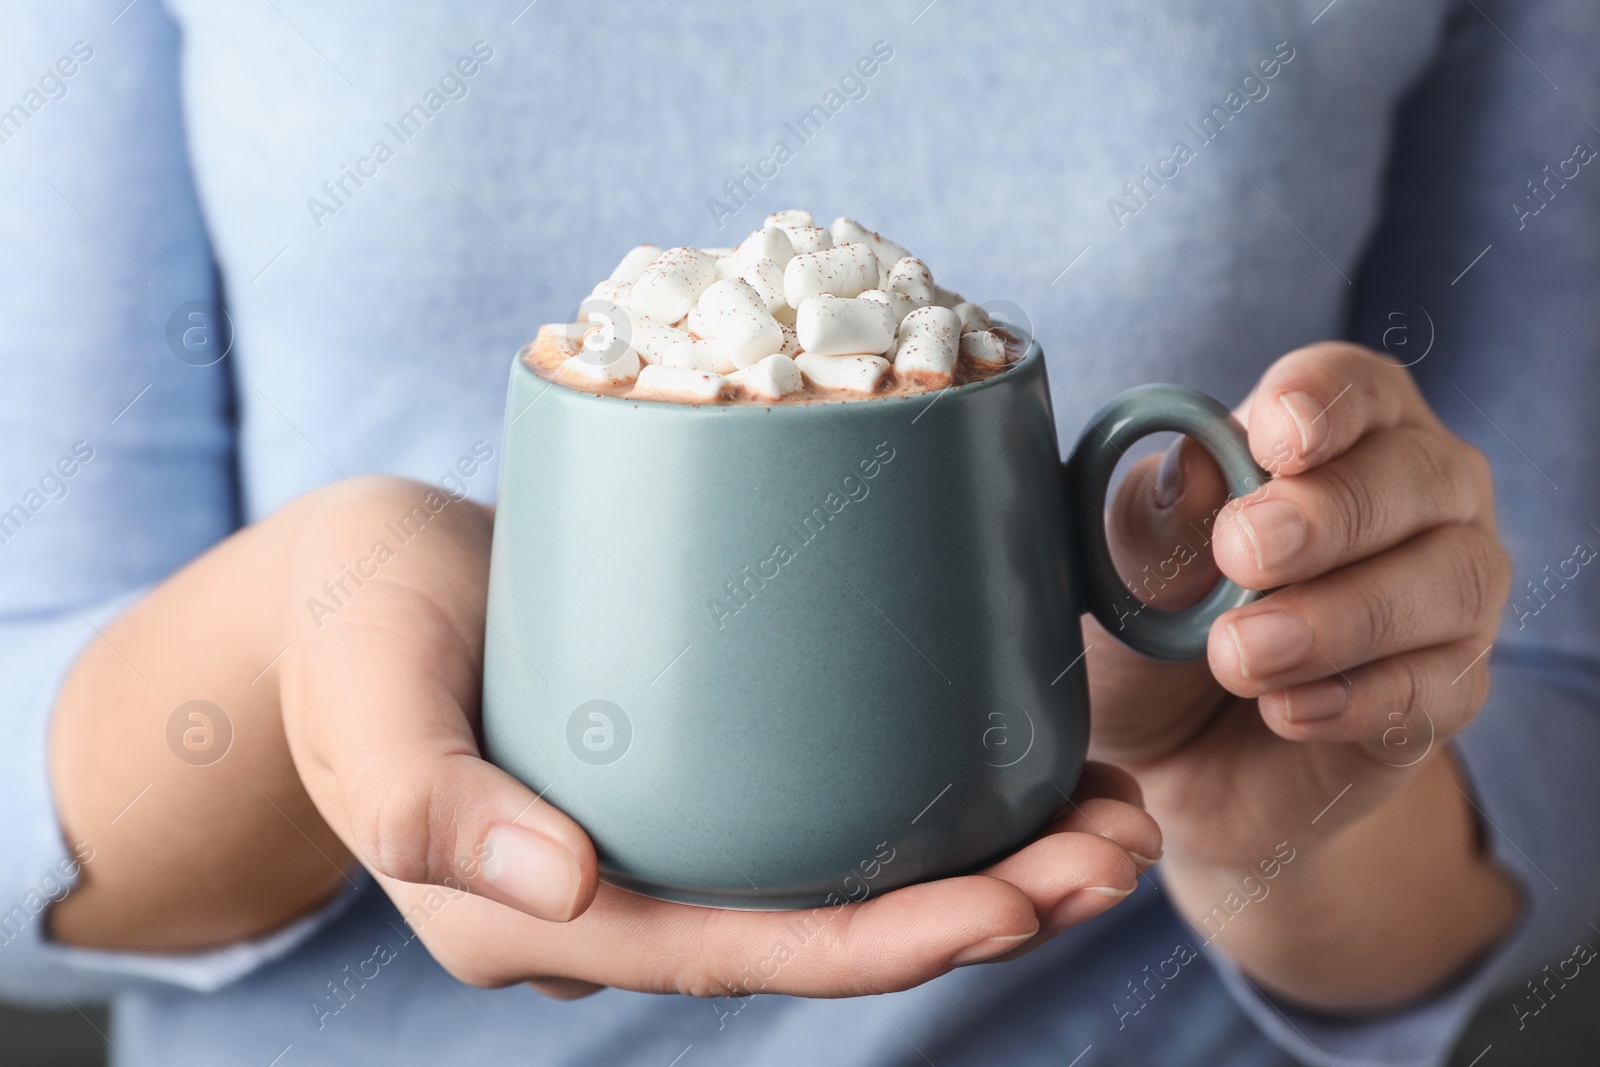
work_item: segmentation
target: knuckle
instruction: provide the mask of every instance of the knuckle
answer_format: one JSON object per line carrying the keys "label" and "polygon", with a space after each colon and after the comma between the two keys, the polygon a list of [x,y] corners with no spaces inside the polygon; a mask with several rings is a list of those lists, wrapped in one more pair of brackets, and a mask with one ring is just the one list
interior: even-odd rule
{"label": "knuckle", "polygon": [[1421,489],[1420,496],[1435,505],[1435,514],[1465,517],[1460,502],[1471,495],[1462,491],[1471,483],[1464,481],[1464,469],[1456,462],[1454,450],[1445,447],[1436,433],[1419,427],[1406,427],[1399,431],[1400,439],[1405,443],[1412,469],[1412,483]]}
{"label": "knuckle", "polygon": [[1339,502],[1335,509],[1337,532],[1344,548],[1355,549],[1374,543],[1381,530],[1383,509],[1371,486],[1364,479],[1353,476],[1344,466],[1335,465],[1324,469],[1335,497]]}
{"label": "knuckle", "polygon": [[1428,701],[1428,695],[1431,689],[1431,681],[1421,669],[1416,657],[1405,656],[1397,659],[1395,665],[1396,676],[1394,683],[1396,697],[1401,703],[1407,715],[1419,708],[1426,708]]}
{"label": "knuckle", "polygon": [[1366,583],[1360,597],[1360,615],[1365,627],[1367,651],[1390,649],[1400,647],[1406,638],[1400,619],[1400,615],[1388,590],[1380,583]]}
{"label": "knuckle", "polygon": [[733,981],[717,977],[707,972],[699,965],[687,965],[674,977],[673,986],[680,995],[704,999],[711,999],[721,997],[733,997],[747,995],[745,991],[739,989]]}
{"label": "knuckle", "polygon": [[1493,471],[1492,464],[1487,454],[1478,447],[1458,439],[1464,463],[1475,487],[1491,495],[1493,484]]}
{"label": "knuckle", "polygon": [[346,790],[345,801],[363,858],[380,873],[405,882],[427,883],[435,867],[432,854],[449,835],[441,831],[430,784],[417,776],[399,772],[396,768],[380,764],[357,776]]}
{"label": "knuckle", "polygon": [[1509,578],[1502,573],[1509,570],[1504,551],[1494,539],[1483,533],[1474,533],[1466,538],[1458,550],[1450,553],[1455,565],[1455,581],[1463,610],[1463,618],[1477,621],[1498,612],[1499,601],[1503,599],[1502,585],[1509,586]]}

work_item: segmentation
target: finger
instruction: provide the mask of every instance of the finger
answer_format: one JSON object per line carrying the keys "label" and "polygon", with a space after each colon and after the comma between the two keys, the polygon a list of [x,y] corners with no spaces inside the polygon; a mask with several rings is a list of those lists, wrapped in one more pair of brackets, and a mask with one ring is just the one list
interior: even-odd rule
{"label": "finger", "polygon": [[1481,634],[1492,636],[1496,616],[1509,586],[1510,574],[1504,551],[1489,532],[1475,526],[1448,526],[1429,531],[1380,556],[1283,589],[1249,605],[1224,614],[1211,627],[1207,659],[1218,682],[1238,696],[1255,698],[1269,691],[1333,675],[1377,659]]}
{"label": "finger", "polygon": [[1119,801],[1092,797],[1081,802],[1073,801],[1052,821],[1042,836],[1059,833],[1088,833],[1104,837],[1128,853],[1140,871],[1159,861],[1162,847],[1162,836],[1156,820],[1143,810]]}
{"label": "finger", "polygon": [[1086,762],[1071,799],[1079,803],[1098,798],[1105,798],[1122,802],[1142,809],[1144,805],[1143,793],[1136,776],[1119,767],[1102,761],[1091,760]]}
{"label": "finger", "polygon": [[1038,910],[1040,925],[1036,934],[1002,954],[974,962],[989,963],[1005,962],[1031,952],[1063,930],[1093,918],[1113,908],[1137,889],[1144,866],[1111,840],[1110,836],[1092,832],[1052,832],[986,872],[1009,882],[1027,894]]}
{"label": "finger", "polygon": [[1487,464],[1479,453],[1443,430],[1403,425],[1374,431],[1341,456],[1299,474],[1273,479],[1259,492],[1223,510],[1215,525],[1215,558],[1224,573],[1246,588],[1265,589],[1300,581],[1392,548],[1422,531],[1442,524],[1471,522],[1493,505]]}
{"label": "finger", "polygon": [[1349,671],[1341,678],[1328,678],[1266,693],[1258,700],[1261,717],[1274,732],[1287,740],[1345,742],[1364,745],[1375,759],[1392,766],[1410,766],[1467,725],[1486,699],[1489,686],[1487,647],[1464,641],[1383,659]]}
{"label": "finger", "polygon": [[1329,342],[1298,349],[1278,359],[1263,376],[1253,394],[1247,422],[1251,451],[1263,468],[1275,476],[1298,474],[1344,453],[1369,432],[1408,423],[1420,425],[1435,422],[1408,372],[1389,360],[1359,346]]}
{"label": "finger", "polygon": [[526,984],[545,996],[555,1000],[568,1001],[582,999],[600,991],[606,987],[595,983],[563,978],[529,979]]}
{"label": "finger", "polygon": [[[995,957],[1033,938],[1040,926],[1033,904],[1020,889],[1000,879],[974,875],[909,886],[862,902],[787,912],[752,912],[693,907],[655,900],[604,884],[586,913],[568,924],[543,923],[467,895],[428,916],[419,932],[443,967],[470,985],[497,986],[556,976],[639,991],[707,996],[738,996],[766,992],[821,997],[856,996],[911,988],[962,964]],[[399,903],[409,901],[408,887],[385,882]]]}
{"label": "finger", "polygon": [[1119,574],[1142,600],[1164,610],[1175,610],[1199,601],[1214,585],[1219,573],[1207,549],[1212,519],[1227,498],[1226,484],[1219,468],[1206,450],[1187,437],[1176,442],[1163,456],[1149,456],[1135,464],[1118,487],[1108,515],[1108,546]]}

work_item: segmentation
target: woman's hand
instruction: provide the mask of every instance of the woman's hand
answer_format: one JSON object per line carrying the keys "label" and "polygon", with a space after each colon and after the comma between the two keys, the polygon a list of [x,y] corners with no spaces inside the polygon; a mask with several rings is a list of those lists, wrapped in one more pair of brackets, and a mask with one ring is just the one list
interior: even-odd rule
{"label": "woman's hand", "polygon": [[[553,995],[574,996],[606,984],[648,991],[724,994],[763,991],[834,997],[906,988],[957,966],[1027,951],[1061,929],[1105,911],[1133,889],[1162,844],[1131,777],[1108,767],[1091,768],[1072,803],[1035,842],[983,873],[900,889],[862,903],[791,913],[736,912],[663,903],[599,883],[594,849],[580,827],[514,778],[479,758],[477,732],[491,518],[487,510],[411,481],[363,479],[318,490],[221,545],[174,576],[118,620],[75,667],[58,708],[52,750],[59,805],[68,836],[94,848],[78,888],[52,910],[52,933],[63,942],[103,947],[176,951],[206,948],[270,931],[310,910],[344,886],[357,861],[371,871],[437,958],[460,979],[485,986],[531,981]],[[232,726],[232,744],[220,758],[188,762],[168,745],[172,709],[196,697],[213,701]]]}
{"label": "woman's hand", "polygon": [[551,994],[571,995],[609,984],[644,991],[717,995],[757,991],[839,996],[907,988],[960,965],[1015,952],[1108,908],[1135,887],[1142,857],[1159,855],[1160,834],[1139,806],[1138,787],[1123,773],[1103,767],[1088,775],[1073,807],[1026,849],[981,874],[910,887],[858,904],[787,913],[725,911],[661,902],[599,883],[594,849],[578,825],[511,776],[481,759],[476,738],[491,522],[487,512],[468,502],[447,502],[434,490],[397,480],[368,480],[321,491],[299,527],[287,586],[294,652],[285,658],[281,687],[285,731],[306,790],[334,833],[378,879],[439,961],[461,980],[482,986],[534,981]]}
{"label": "woman's hand", "polygon": [[[1275,478],[1259,491],[1225,505],[1220,471],[1190,441],[1160,464],[1149,460],[1124,482],[1112,512],[1114,553],[1125,576],[1154,608],[1179,607],[1198,598],[1222,574],[1266,596],[1215,621],[1204,663],[1157,665],[1122,646],[1092,622],[1086,624],[1094,702],[1093,754],[1135,772],[1170,843],[1164,874],[1179,908],[1262,980],[1293,997],[1336,1010],[1382,1007],[1425,992],[1502,934],[1516,912],[1515,891],[1480,855],[1474,820],[1445,743],[1472,720],[1489,693],[1487,657],[1510,582],[1510,563],[1495,534],[1493,489],[1487,461],[1437,420],[1406,371],[1369,351],[1345,344],[1321,344],[1286,355],[1270,368],[1241,410],[1252,453]],[[1212,909],[1283,842],[1296,853],[1278,903],[1223,933]]]}

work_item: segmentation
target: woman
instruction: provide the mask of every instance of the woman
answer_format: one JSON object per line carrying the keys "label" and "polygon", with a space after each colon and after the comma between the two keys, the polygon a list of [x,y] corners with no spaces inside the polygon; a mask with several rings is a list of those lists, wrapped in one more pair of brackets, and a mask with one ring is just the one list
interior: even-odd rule
{"label": "woman", "polygon": [[[273,5],[228,11],[178,1],[12,16],[0,47],[27,86],[4,116],[6,387],[6,687],[3,990],[46,1005],[113,997],[115,1048],[134,1062],[971,1063],[1436,1063],[1483,994],[1570,955],[1594,881],[1599,613],[1581,587],[1600,534],[1583,509],[1600,473],[1581,398],[1593,382],[1600,185],[1592,175],[1600,16],[1574,0],[1531,3],[1035,5],[993,13],[956,3],[759,10],[706,3],[606,9],[479,3],[444,9]],[[1151,602],[1173,607],[1224,575],[1273,595],[1218,621],[1205,664],[1154,665],[1086,621],[1097,768],[1051,830],[997,868],[868,900],[780,969],[762,963],[784,917],[676,908],[598,885],[592,847],[575,823],[475,755],[477,665],[505,362],[539,322],[560,320],[633,242],[732,244],[771,210],[799,204],[857,217],[920,252],[947,286],[1023,308],[1050,356],[1063,441],[1116,389],[1170,379],[1238,400],[1255,455],[1278,476],[1263,497],[1224,506],[1217,472],[1199,451],[1177,446],[1127,480],[1110,518],[1126,574],[1163,573]],[[371,547],[374,529],[441,490],[451,503],[330,617],[304,605]],[[772,997],[737,999],[753,966]]]}

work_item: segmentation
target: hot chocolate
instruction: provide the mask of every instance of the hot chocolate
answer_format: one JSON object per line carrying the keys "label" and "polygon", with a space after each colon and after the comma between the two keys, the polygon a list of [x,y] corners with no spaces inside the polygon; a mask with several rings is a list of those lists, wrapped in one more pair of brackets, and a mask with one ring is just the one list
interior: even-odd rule
{"label": "hot chocolate", "polygon": [[983,309],[936,285],[927,266],[897,244],[843,217],[824,230],[807,211],[780,211],[735,248],[635,247],[580,306],[577,323],[545,325],[521,356],[534,371],[564,386],[602,395],[678,403],[798,403],[847,400],[935,391],[986,379],[1004,371],[1022,356],[1024,340],[992,323]]}

